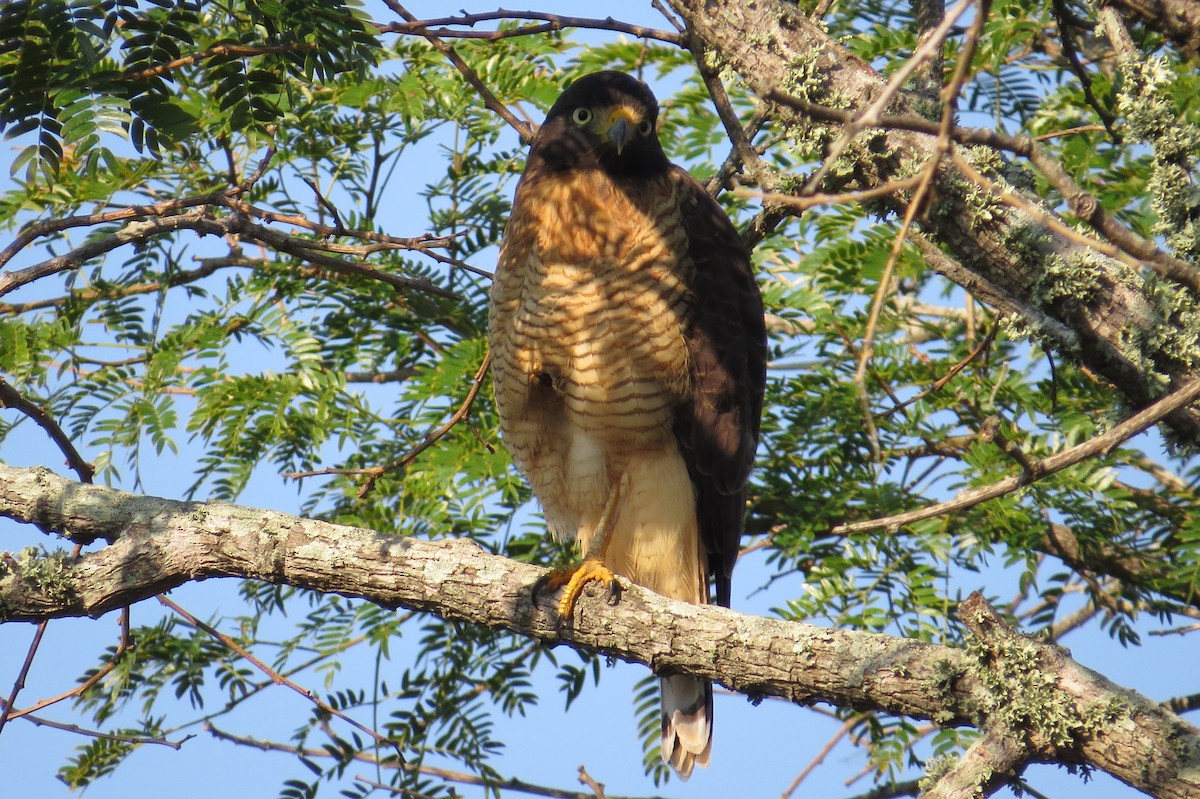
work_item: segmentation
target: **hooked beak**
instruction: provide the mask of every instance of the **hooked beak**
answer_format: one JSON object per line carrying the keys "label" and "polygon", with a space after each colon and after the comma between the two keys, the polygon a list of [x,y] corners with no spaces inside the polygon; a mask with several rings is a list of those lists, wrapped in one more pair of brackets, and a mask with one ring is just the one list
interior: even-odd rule
{"label": "hooked beak", "polygon": [[607,125],[608,126],[600,132],[613,144],[619,156],[625,146],[634,138],[637,128],[641,121],[633,111],[623,106],[613,108],[608,116]]}

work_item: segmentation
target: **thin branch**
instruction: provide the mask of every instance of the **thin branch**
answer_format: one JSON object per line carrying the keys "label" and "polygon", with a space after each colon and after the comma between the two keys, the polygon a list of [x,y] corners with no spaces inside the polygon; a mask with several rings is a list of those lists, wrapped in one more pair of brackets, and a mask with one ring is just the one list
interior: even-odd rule
{"label": "thin branch", "polygon": [[193,627],[210,635],[270,678],[275,683],[289,688],[307,699],[323,711],[344,721],[367,735],[380,744],[392,748],[403,763],[404,759],[399,744],[337,710],[322,700],[312,691],[299,685],[268,666],[231,638],[186,611],[163,594],[159,594],[157,598],[159,602],[173,611]]}
{"label": "thin branch", "polygon": [[824,760],[842,738],[846,736],[857,721],[858,717],[852,717],[845,720],[841,726],[835,733],[824,745],[814,757],[798,774],[781,795],[781,799],[789,799],[803,782]]}
{"label": "thin branch", "polygon": [[[340,230],[313,222],[299,214],[281,214],[264,210],[240,201],[237,197],[245,191],[260,177],[259,170],[264,170],[273,151],[268,151],[255,173],[240,184],[230,189],[146,205],[128,206],[98,213],[45,220],[27,225],[18,234],[0,253],[0,266],[4,265],[27,246],[38,239],[78,227],[88,227],[115,222],[126,222],[158,217],[172,217],[191,208],[222,207],[270,222],[279,222],[309,230],[323,237],[341,235],[386,245],[372,249],[358,250],[355,254],[365,254],[382,249],[410,249],[425,253],[434,248],[448,246],[451,237],[436,237],[425,234],[414,237],[394,237],[367,230]],[[0,274],[0,296],[31,281],[20,276],[29,270],[18,270],[11,273]]]}
{"label": "thin branch", "polygon": [[[604,19],[567,16],[535,11],[511,11],[502,9],[493,12],[465,13],[461,15],[419,20],[415,19],[385,24],[377,26],[381,33],[397,33],[422,36],[433,35],[444,38],[472,38],[492,41],[517,36],[536,35],[572,28],[581,28],[612,31],[631,35],[638,38],[657,40],[676,45],[682,45],[682,36],[670,32],[615,20],[611,17]],[[483,31],[458,31],[446,26],[461,27],[474,27],[477,23],[498,20],[537,20],[547,24],[520,27],[507,30]]]}
{"label": "thin branch", "polygon": [[10,717],[11,710],[14,706],[18,695],[25,685],[25,681],[37,652],[49,622],[47,619],[39,623],[35,630],[35,634],[27,650],[26,656],[20,669],[7,699],[3,701],[3,706],[0,710],[0,733],[2,733]]}
{"label": "thin branch", "polygon": [[993,324],[985,338],[965,357],[927,388],[904,402],[889,409],[880,414],[881,418],[886,418],[907,407],[939,391],[964,369],[984,352],[991,345],[999,331],[999,321]]}
{"label": "thin branch", "polygon": [[22,303],[0,303],[0,314],[12,316],[33,311],[60,307],[71,301],[88,303],[97,300],[122,298],[142,294],[159,292],[166,288],[171,288],[196,282],[216,273],[218,269],[236,267],[260,267],[266,263],[260,259],[251,259],[235,255],[230,257],[200,259],[197,269],[172,272],[166,280],[78,290],[66,295]]}
{"label": "thin branch", "polygon": [[0,376],[0,408],[9,408],[19,411],[43,429],[63,454],[69,467],[78,475],[81,482],[91,483],[95,473],[95,467],[83,458],[67,435],[52,416],[42,407],[28,400],[14,387]]}
{"label": "thin branch", "polygon": [[8,718],[21,718],[64,700],[80,696],[97,684],[116,668],[130,644],[130,637],[129,608],[125,607],[121,610],[119,623],[121,631],[116,650],[106,663],[86,680],[70,689],[50,698],[40,700],[31,706],[17,710],[11,710]]}
{"label": "thin branch", "polygon": [[[923,170],[911,200],[907,204],[902,223],[894,239],[870,309],[853,382],[861,405],[869,442],[876,459],[880,458],[878,437],[866,387],[867,366],[873,354],[874,337],[886,296],[891,293],[891,283],[893,272],[917,213],[922,209],[942,160],[951,147],[950,133],[954,126],[958,95],[965,81],[990,8],[990,0],[981,0],[952,79],[942,93],[942,115],[932,156]],[[907,74],[939,51],[952,23],[965,12],[970,0],[962,0],[922,44],[906,65],[912,65]],[[869,122],[877,117],[887,105],[882,96],[864,113],[859,121],[848,125],[842,140],[842,149]],[[888,85],[894,95],[903,83],[899,78],[907,75],[903,67]],[[815,175],[806,188],[814,189],[820,184]],[[828,171],[835,157],[830,156],[822,168]]]}
{"label": "thin branch", "polygon": [[485,357],[474,377],[472,385],[459,407],[443,424],[427,433],[418,445],[401,457],[386,465],[358,469],[348,468],[333,468],[304,472],[295,472],[283,473],[283,477],[293,479],[331,475],[366,475],[368,479],[359,490],[358,495],[360,499],[371,491],[379,477],[409,464],[431,446],[447,434],[450,430],[469,416],[470,409],[480,390],[491,362],[490,351]]}
{"label": "thin branch", "polygon": [[1184,635],[1195,632],[1200,631],[1200,623],[1196,623],[1167,629],[1151,630],[1148,634],[1152,636]]}
{"label": "thin branch", "polygon": [[849,799],[891,799],[902,796],[916,796],[921,791],[919,780],[909,780],[880,786],[864,793],[854,796]]}
{"label": "thin branch", "polygon": [[[1089,600],[1084,606],[1053,624],[1048,635],[1049,640],[1058,641],[1071,632],[1081,627],[1093,619],[1100,611],[1094,602]],[[1118,581],[1110,581],[1114,584]]]}
{"label": "thin branch", "polygon": [[[697,44],[692,47],[695,62],[704,81],[720,120],[732,145],[731,158],[742,164],[750,173],[751,179],[767,190],[773,190],[778,182],[774,178],[775,170],[764,161],[752,142],[752,133],[747,132],[732,105],[718,71],[713,68],[706,56],[710,51]],[[719,183],[709,187],[710,193],[715,195],[720,188]]]}
{"label": "thin branch", "polygon": [[[409,278],[382,271],[368,265],[323,255],[322,250],[335,250],[346,253],[366,254],[379,248],[371,246],[358,247],[329,245],[315,240],[300,239],[282,232],[251,222],[248,216],[238,213],[215,218],[208,208],[199,208],[170,216],[131,220],[110,236],[88,242],[73,250],[21,270],[0,274],[0,296],[27,284],[52,275],[77,268],[92,259],[125,245],[143,241],[156,236],[188,229],[201,234],[238,236],[252,240],[338,274],[356,276],[387,283],[399,291],[416,290],[449,299],[460,300],[459,295],[446,290],[424,278]],[[240,203],[227,199],[213,203],[236,208]]]}
{"label": "thin branch", "polygon": [[1081,60],[1072,35],[1069,28],[1072,24],[1071,13],[1065,0],[1053,0],[1052,7],[1058,27],[1059,38],[1071,69],[1079,80],[1086,102],[1100,118],[1114,144],[1121,144],[1122,138],[1114,126],[1114,116],[1101,106],[1093,91],[1091,78]]}
{"label": "thin branch", "polygon": [[[10,243],[0,253],[0,267],[4,266],[17,254],[31,243],[39,238],[76,227],[91,226],[112,222],[173,214],[188,208],[213,204],[224,192],[215,193],[165,201],[151,205],[131,206],[93,214],[72,216],[41,221],[26,225]],[[0,296],[8,291],[10,278],[6,275],[0,275]]]}
{"label": "thin branch", "polygon": [[[484,101],[485,106],[501,117],[506,122],[527,142],[531,142],[535,132],[532,125],[520,119],[506,106],[500,101],[478,75],[455,50],[452,46],[446,43],[428,31],[419,31],[421,35],[436,49],[447,57]],[[394,12],[411,24],[420,21],[397,0],[384,0],[385,4]]]}
{"label": "thin branch", "polygon": [[[511,791],[556,799],[595,799],[592,794],[543,786],[513,778],[492,780],[473,774],[432,766],[422,763],[402,763],[381,759],[367,752],[358,752],[350,755],[351,759],[378,767],[394,769],[398,768],[460,784],[480,786],[501,791]],[[264,751],[285,753],[313,759],[334,757],[328,749],[313,747],[302,747],[230,733],[206,723],[203,728],[216,739]],[[370,780],[357,774],[355,780],[376,788],[395,793],[397,788]],[[609,799],[624,799],[618,796]]]}
{"label": "thin branch", "polygon": [[77,725],[57,722],[31,715],[27,715],[22,718],[36,726],[44,726],[83,736],[124,742],[137,745],[146,744],[159,745],[178,750],[188,741],[196,736],[188,735],[178,741],[173,741],[163,738],[125,734],[102,732],[81,727]]}
{"label": "thin branch", "polygon": [[986,486],[963,491],[952,500],[932,504],[919,509],[883,518],[837,525],[830,532],[834,535],[846,535],[880,529],[897,530],[902,526],[926,519],[961,511],[1006,494],[1089,459],[1109,453],[1122,443],[1152,426],[1174,411],[1188,406],[1200,398],[1200,379],[1196,379],[1162,398],[1101,435],[1068,449],[1033,462],[1028,470]]}
{"label": "thin branch", "polygon": [[306,176],[302,176],[302,179],[312,190],[320,206],[328,211],[333,218],[335,224],[331,235],[338,237],[345,235],[346,228],[342,221],[340,213],[334,205],[324,196],[316,182]]}
{"label": "thin branch", "polygon": [[1064,237],[1076,243],[1090,248],[1135,268],[1140,268],[1142,262],[1115,246],[1082,234],[1067,225],[1053,213],[1042,208],[1021,194],[991,180],[976,169],[956,152],[952,157],[955,165],[966,177],[994,195],[1002,202],[1027,214]]}
{"label": "thin branch", "polygon": [[687,29],[685,23],[681,20],[664,4],[663,0],[652,0],[651,6],[666,18],[669,23],[675,28],[678,33],[685,34]]}
{"label": "thin branch", "polygon": [[747,189],[740,189],[734,193],[738,196],[755,197],[764,202],[793,208],[800,212],[819,205],[855,204],[880,198],[915,188],[923,180],[919,174],[907,178],[891,181],[880,186],[854,191],[834,194],[816,193],[797,196],[775,192],[757,192]]}
{"label": "thin branch", "polygon": [[[731,184],[731,179],[743,166],[743,160],[739,153],[739,146],[731,144],[730,151],[716,172],[710,177],[705,186],[710,195],[716,196],[723,189]],[[745,139],[752,141],[770,117],[769,106],[765,104],[759,104],[744,128]],[[751,173],[751,180],[760,181],[771,174],[768,170],[761,173]],[[752,151],[761,159],[761,153],[766,150],[763,146],[755,146]]]}
{"label": "thin branch", "polygon": [[290,42],[277,45],[243,45],[221,44],[195,54],[184,56],[155,66],[132,72],[127,72],[121,76],[121,80],[130,81],[138,81],[163,74],[210,58],[225,57],[229,59],[251,57],[271,54],[315,50],[317,45],[309,42]]}
{"label": "thin branch", "polygon": [[[1080,187],[1057,160],[1052,157],[1031,138],[1023,136],[1011,136],[985,129],[964,128],[955,126],[950,132],[951,139],[957,144],[982,145],[1009,152],[1026,158],[1062,196],[1076,217],[1091,226],[1118,247],[1161,276],[1180,283],[1200,295],[1200,272],[1187,263],[1161,250],[1153,241],[1140,236],[1107,211],[1095,198]],[[765,94],[766,99],[797,111],[817,120],[848,124],[855,119],[853,112],[812,103],[777,90]],[[940,133],[940,124],[912,114],[894,115],[880,114],[876,126],[882,129],[904,130],[936,136]]]}

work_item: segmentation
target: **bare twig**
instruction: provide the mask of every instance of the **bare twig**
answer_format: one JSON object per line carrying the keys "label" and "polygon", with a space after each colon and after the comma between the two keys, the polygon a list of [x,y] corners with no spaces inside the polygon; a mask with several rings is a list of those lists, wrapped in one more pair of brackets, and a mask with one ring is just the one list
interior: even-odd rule
{"label": "bare twig", "polygon": [[[0,275],[0,296],[34,281],[78,267],[90,260],[125,245],[143,241],[158,235],[188,230],[203,234],[240,237],[255,241],[335,273],[381,281],[400,291],[416,290],[450,299],[461,299],[458,295],[422,278],[408,278],[382,271],[368,265],[323,255],[323,250],[363,256],[377,250],[407,246],[397,243],[394,247],[389,243],[362,246],[336,245],[308,239],[301,239],[250,221],[249,215],[240,212],[243,204],[218,193],[210,204],[228,207],[236,212],[226,216],[213,216],[208,208],[203,207],[167,216],[130,220],[109,236],[88,242],[62,255],[56,256],[29,267]],[[297,224],[291,218],[260,211],[261,218]],[[138,215],[130,212],[119,219]],[[307,223],[316,229],[325,227]],[[108,214],[93,215],[102,218]]]}
{"label": "bare twig", "polygon": [[[74,228],[158,217],[169,217],[191,208],[210,206],[224,207],[269,222],[278,222],[309,230],[323,237],[334,236],[338,229],[316,223],[299,214],[281,214],[257,208],[238,199],[260,178],[274,152],[269,149],[253,175],[238,185],[225,190],[150,204],[129,206],[92,214],[71,216],[41,221],[25,226],[7,247],[0,251],[0,266],[7,264],[13,257],[37,239]],[[412,237],[394,237],[367,230],[343,230],[339,235],[386,245],[375,249],[410,249],[422,252],[449,245],[451,237],[423,235]],[[0,296],[27,281],[16,283],[14,277],[0,274]]]}
{"label": "bare twig", "polygon": [[816,755],[800,772],[783,792],[780,799],[790,799],[799,786],[816,767],[820,765],[837,744],[850,730],[857,721],[857,717],[852,717],[845,720],[841,726]]}
{"label": "bare twig", "polygon": [[265,674],[275,683],[289,688],[306,698],[323,711],[344,721],[367,735],[377,742],[394,750],[403,763],[404,759],[399,744],[337,710],[322,700],[312,691],[299,685],[268,666],[231,638],[186,611],[163,594],[159,594],[157,598],[159,602],[173,611],[189,624],[211,636]]}
{"label": "bare twig", "polygon": [[652,0],[651,6],[666,18],[669,23],[675,28],[678,33],[683,34],[686,32],[686,24],[681,20],[668,8],[662,0]]}
{"label": "bare twig", "polygon": [[2,732],[10,716],[11,710],[15,706],[16,697],[24,687],[25,681],[40,644],[41,640],[48,625],[49,621],[42,621],[36,627],[35,634],[27,651],[25,659],[7,699],[0,710],[0,732]]}
{"label": "bare twig", "polygon": [[252,173],[234,187],[227,193],[239,195],[247,193],[262,177],[265,173],[276,153],[276,149],[273,143],[267,147],[263,156]]}
{"label": "bare twig", "polygon": [[1200,623],[1185,625],[1168,629],[1152,630],[1148,634],[1152,636],[1183,635],[1195,632],[1200,631]]}
{"label": "bare twig", "polygon": [[[418,31],[432,46],[448,58],[480,96],[486,107],[490,109],[516,130],[524,141],[531,142],[535,131],[532,125],[520,119],[506,106],[500,101],[478,75],[452,47],[428,31]],[[383,0],[390,9],[411,24],[420,21],[397,0]]]}
{"label": "bare twig", "polygon": [[316,182],[306,176],[302,176],[302,180],[311,188],[320,206],[328,211],[332,217],[335,223],[334,228],[330,235],[337,237],[343,236],[346,229],[342,221],[340,214],[335,206],[328,200],[324,196]]}
{"label": "bare twig", "polygon": [[798,196],[772,192],[757,192],[747,189],[739,189],[735,195],[760,198],[763,202],[785,206],[801,211],[821,205],[851,204],[869,201],[914,188],[921,182],[921,175],[915,175],[910,177],[889,182],[877,187],[855,191],[834,194],[816,193]]}
{"label": "bare twig", "polygon": [[[591,793],[559,789],[527,782],[516,778],[493,780],[473,774],[433,766],[423,763],[397,763],[390,759],[385,760],[367,752],[358,752],[351,755],[352,759],[374,766],[392,769],[400,769],[442,779],[449,782],[548,797],[552,799],[595,799]],[[233,734],[206,723],[203,728],[216,739],[264,751],[285,753],[312,759],[329,758],[335,756],[329,749],[314,747],[300,747],[288,744]],[[395,787],[371,780],[361,775],[355,775],[354,779],[366,785],[393,793],[400,793]]]}
{"label": "bare twig", "polygon": [[999,322],[993,324],[987,335],[967,356],[957,363],[944,375],[936,380],[926,389],[902,403],[882,412],[879,416],[886,418],[922,399],[940,390],[989,347],[994,340],[999,330]]}
{"label": "bare twig", "polygon": [[[873,353],[874,336],[886,297],[889,293],[894,269],[916,216],[923,207],[943,158],[950,148],[958,95],[964,83],[990,7],[990,0],[981,0],[950,84],[942,91],[943,106],[941,120],[932,156],[920,175],[920,179],[906,208],[902,224],[895,237],[870,309],[854,378],[854,382],[873,454],[879,459],[878,438],[866,388],[866,370]],[[962,0],[922,44],[906,65],[912,65],[907,74],[940,49],[951,23],[964,13],[970,0]],[[840,143],[843,149],[854,136],[881,113],[886,104],[880,97],[858,120],[848,126]],[[898,79],[907,72],[903,67],[888,85],[893,95],[904,82]],[[820,184],[815,175],[806,188],[814,189]],[[831,155],[822,167],[827,171],[836,155]]]}
{"label": "bare twig", "polygon": [[1079,80],[1087,104],[1096,112],[1114,143],[1120,144],[1123,138],[1115,128],[1113,115],[1103,108],[1094,94],[1090,77],[1081,61],[1073,36],[1069,28],[1073,25],[1072,15],[1065,0],[1053,0],[1052,5],[1064,54],[1072,70]]}
{"label": "bare twig", "polygon": [[[722,189],[729,185],[734,174],[742,168],[743,160],[739,154],[739,145],[731,145],[730,151],[720,167],[709,179],[705,186],[710,195],[717,196]],[[754,137],[770,117],[768,104],[760,104],[755,110],[744,129],[746,139],[752,141]],[[753,173],[750,179],[758,181],[772,174],[768,171],[763,171],[756,177]],[[763,147],[756,146],[752,149],[757,154],[763,151]]]}
{"label": "bare twig", "polygon": [[880,786],[864,793],[848,798],[852,799],[892,799],[903,796],[916,796],[920,791],[920,782],[916,780],[910,780]]}
{"label": "bare twig", "polygon": [[[378,25],[380,33],[396,33],[425,36],[434,35],[443,38],[472,38],[493,41],[517,36],[536,35],[572,28],[582,28],[612,31],[631,35],[638,38],[658,40],[677,45],[682,44],[682,37],[671,32],[619,21],[612,18],[600,19],[568,16],[536,11],[511,11],[502,9],[493,12],[467,13],[456,16],[419,20],[415,19]],[[509,20],[538,20],[546,24],[519,27],[514,29],[489,31],[458,31],[446,26],[459,27],[473,27],[482,21]]]}
{"label": "bare twig", "polygon": [[91,483],[95,473],[95,467],[83,458],[69,438],[56,421],[44,408],[28,400],[15,388],[0,377],[0,408],[11,408],[20,412],[40,426],[64,455],[68,466],[78,475],[81,482]]}
{"label": "bare twig", "polygon": [[87,680],[56,696],[41,700],[26,708],[10,711],[9,718],[21,718],[64,700],[80,696],[104,679],[117,665],[129,646],[130,638],[129,607],[121,608],[119,624],[121,631],[116,650],[111,658]]}
{"label": "bare twig", "polygon": [[955,165],[965,176],[993,194],[1001,201],[1028,214],[1057,233],[1074,242],[1093,249],[1138,269],[1142,262],[1115,246],[1084,235],[1063,223],[1056,215],[1038,206],[1032,201],[1018,193],[994,182],[977,170],[956,152],[952,157]]}
{"label": "bare twig", "polygon": [[916,510],[877,519],[838,525],[830,531],[836,536],[881,529],[893,530],[918,521],[964,510],[1008,493],[1081,462],[1110,452],[1125,441],[1142,432],[1171,413],[1193,403],[1200,398],[1200,379],[1196,379],[1171,393],[1099,436],[1075,446],[1033,462],[1030,468],[1018,475],[1006,478],[990,485],[964,491],[952,500],[932,504]]}
{"label": "bare twig", "polygon": [[166,280],[99,288],[81,289],[66,295],[21,303],[0,303],[0,315],[12,316],[33,311],[60,307],[70,301],[90,302],[96,300],[121,298],[139,294],[156,293],[164,289],[192,283],[216,273],[217,269],[235,267],[260,267],[266,263],[260,259],[251,259],[234,255],[221,258],[200,259],[197,269],[172,272]]}
{"label": "bare twig", "polygon": [[[695,61],[712,99],[719,118],[732,145],[732,154],[750,173],[751,179],[767,190],[773,190],[777,182],[773,178],[773,169],[763,161],[737,114],[726,92],[718,71],[713,69],[706,56],[708,51],[698,46],[693,46]],[[715,194],[720,190],[720,185],[710,186],[710,193]]]}
{"label": "bare twig", "polygon": [[128,72],[121,76],[122,81],[137,81],[156,76],[211,58],[242,58],[281,53],[306,51],[316,49],[316,44],[308,42],[291,42],[277,45],[250,45],[220,44],[200,52],[175,59],[155,66],[132,72]]}
{"label": "bare twig", "polygon": [[196,736],[188,735],[178,741],[173,741],[163,738],[103,732],[84,728],[74,724],[68,724],[57,722],[31,715],[25,715],[25,720],[37,726],[44,726],[88,737],[118,741],[139,745],[144,744],[159,745],[177,750],[181,749],[183,744]]}
{"label": "bare twig", "polygon": [[283,477],[294,479],[330,475],[366,475],[368,479],[359,490],[358,497],[364,497],[372,488],[379,477],[409,464],[423,452],[443,437],[455,426],[468,417],[471,407],[481,388],[491,361],[490,352],[485,358],[474,376],[472,385],[463,401],[455,412],[439,427],[427,433],[420,443],[402,457],[386,465],[359,469],[333,468],[307,472],[283,473]]}
{"label": "bare twig", "polygon": [[594,799],[607,799],[604,784],[598,782],[589,774],[584,766],[580,765],[578,769],[578,781],[589,788]]}

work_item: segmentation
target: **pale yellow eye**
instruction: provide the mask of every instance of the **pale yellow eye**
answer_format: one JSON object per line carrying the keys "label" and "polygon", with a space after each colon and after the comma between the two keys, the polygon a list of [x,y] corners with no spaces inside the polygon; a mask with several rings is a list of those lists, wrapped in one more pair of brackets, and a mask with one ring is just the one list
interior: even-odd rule
{"label": "pale yellow eye", "polygon": [[574,110],[571,117],[572,120],[576,125],[581,126],[585,125],[591,121],[593,117],[591,110],[583,107],[579,107]]}
{"label": "pale yellow eye", "polygon": [[654,126],[652,122],[648,120],[641,122],[638,128],[638,133],[643,136],[650,136],[654,131]]}

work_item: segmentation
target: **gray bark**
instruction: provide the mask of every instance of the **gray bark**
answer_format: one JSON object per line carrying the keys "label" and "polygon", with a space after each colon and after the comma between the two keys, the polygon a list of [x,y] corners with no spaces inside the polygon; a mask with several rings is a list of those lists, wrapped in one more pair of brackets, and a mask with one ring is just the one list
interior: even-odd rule
{"label": "gray bark", "polygon": [[62,554],[23,555],[0,564],[0,612],[7,623],[71,616],[97,616],[185,583],[217,577],[247,578],[365,599],[387,607],[401,607],[515,632],[550,645],[566,644],[645,664],[662,673],[679,672],[710,679],[752,697],[776,696],[799,704],[821,702],[980,728],[1013,730],[1004,751],[1018,745],[1029,759],[1088,764],[1150,794],[1163,797],[1200,797],[1200,731],[1139,694],[1119,687],[1072,661],[1062,649],[1034,643],[1005,628],[981,599],[969,600],[960,611],[980,642],[977,658],[955,648],[871,633],[828,629],[673,601],[627,583],[616,606],[597,587],[585,591],[572,622],[557,629],[552,596],[532,601],[531,586],[545,570],[490,554],[468,539],[425,541],[228,504],[173,501],[68,481],[46,470],[0,466],[0,515],[81,541],[108,540],[108,546],[73,559]]}

